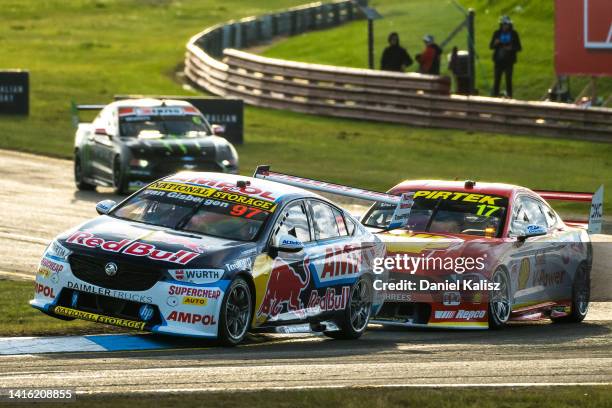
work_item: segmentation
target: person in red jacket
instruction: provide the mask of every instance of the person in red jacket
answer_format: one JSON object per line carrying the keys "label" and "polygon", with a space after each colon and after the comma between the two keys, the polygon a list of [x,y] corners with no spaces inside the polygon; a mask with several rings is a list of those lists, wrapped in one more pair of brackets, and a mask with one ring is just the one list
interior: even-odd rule
{"label": "person in red jacket", "polygon": [[442,49],[436,44],[432,35],[425,35],[423,39],[425,46],[425,50],[420,54],[416,56],[416,60],[418,61],[419,65],[419,73],[425,74],[436,75],[440,75],[440,57],[442,53]]}

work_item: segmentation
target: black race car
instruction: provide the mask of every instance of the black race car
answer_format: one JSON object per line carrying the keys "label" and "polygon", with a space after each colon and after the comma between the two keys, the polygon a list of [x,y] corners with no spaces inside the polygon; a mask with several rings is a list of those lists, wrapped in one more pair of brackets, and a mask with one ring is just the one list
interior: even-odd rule
{"label": "black race car", "polygon": [[[225,172],[224,173],[238,174],[238,156],[234,147],[225,139],[216,135],[223,133],[220,126],[209,124],[200,111],[188,102],[176,100],[149,99],[130,99],[113,102],[103,107],[92,123],[79,123],[75,138],[74,161],[74,175],[77,188],[81,190],[93,190],[97,186],[113,187],[116,193],[121,194],[139,189],[150,182],[181,170]],[[92,105],[80,105],[79,109],[95,109],[101,107]]]}

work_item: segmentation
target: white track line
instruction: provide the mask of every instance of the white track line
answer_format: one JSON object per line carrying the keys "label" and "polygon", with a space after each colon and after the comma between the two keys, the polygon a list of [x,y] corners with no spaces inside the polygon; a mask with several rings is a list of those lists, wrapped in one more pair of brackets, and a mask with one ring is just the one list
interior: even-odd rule
{"label": "white track line", "polygon": [[357,389],[373,389],[408,388],[495,388],[528,387],[548,387],[571,386],[611,386],[612,382],[586,382],[582,383],[578,382],[544,382],[542,383],[476,383],[446,384],[391,384],[369,385],[331,385],[317,386],[265,387],[254,389],[245,389],[239,390],[224,388],[191,388],[185,389],[181,388],[153,389],[149,389],[117,392],[112,390],[77,391],[77,394],[82,394],[86,395],[93,394],[152,394],[175,393],[224,392],[246,392],[275,391],[294,391],[324,389],[342,389],[346,388]]}
{"label": "white track line", "polygon": [[7,232],[0,232],[0,238],[4,238],[13,240],[38,244],[44,245],[48,245],[51,240],[42,238],[25,235],[18,234]]}
{"label": "white track line", "polygon": [[6,277],[21,280],[28,280],[32,281],[35,280],[35,276],[23,273],[15,272],[1,271],[0,269],[0,277]]}

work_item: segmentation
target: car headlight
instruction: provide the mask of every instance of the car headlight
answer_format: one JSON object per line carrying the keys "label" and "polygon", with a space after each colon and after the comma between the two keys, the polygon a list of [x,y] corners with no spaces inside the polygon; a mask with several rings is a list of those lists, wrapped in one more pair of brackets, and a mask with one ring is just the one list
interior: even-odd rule
{"label": "car headlight", "polygon": [[145,168],[146,167],[150,164],[149,163],[147,160],[141,159],[134,159],[130,160],[130,166],[139,167]]}
{"label": "car headlight", "polygon": [[216,145],[216,150],[217,156],[221,164],[225,166],[238,166],[238,155],[235,149],[230,143],[226,143]]}

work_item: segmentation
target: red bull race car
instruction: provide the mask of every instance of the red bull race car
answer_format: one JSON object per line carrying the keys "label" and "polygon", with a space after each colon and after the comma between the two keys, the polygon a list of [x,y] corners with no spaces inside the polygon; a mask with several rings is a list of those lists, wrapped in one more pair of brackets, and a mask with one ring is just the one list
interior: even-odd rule
{"label": "red bull race car", "polygon": [[372,295],[372,261],[384,251],[381,241],[344,210],[323,197],[304,190],[269,181],[221,173],[181,172],[151,183],[118,204],[109,200],[99,202],[96,208],[100,216],[57,236],[45,251],[37,272],[35,296],[29,304],[51,316],[65,320],[80,319],[158,333],[218,339],[225,345],[239,344],[250,330],[284,332],[321,332],[333,338],[358,338],[366,329],[372,311],[381,305]]}
{"label": "red bull race car", "polygon": [[[405,181],[392,188],[386,196],[381,193],[365,192],[350,187],[268,171],[264,177],[278,182],[375,202],[361,219],[362,224],[372,230],[386,245],[386,256],[375,260],[374,273],[388,272],[386,279],[373,281],[374,291],[384,299],[384,303],[377,311],[371,322],[388,325],[477,329],[503,327],[507,322],[549,318],[556,322],[581,322],[587,315],[590,297],[590,275],[592,255],[589,233],[600,233],[602,220],[603,186],[595,194],[548,191],[535,191],[519,186],[495,183],[435,181]],[[564,221],[546,200],[590,202],[591,208],[588,223],[581,221]]]}

